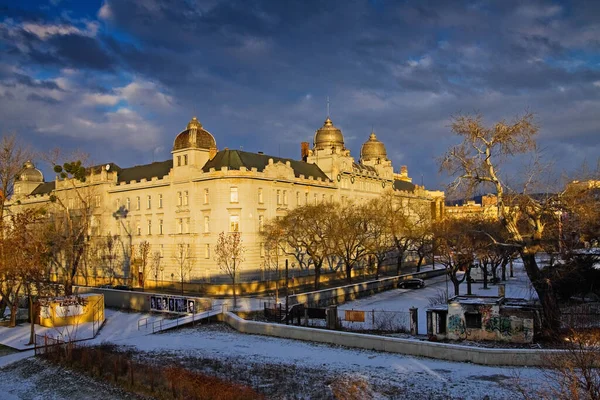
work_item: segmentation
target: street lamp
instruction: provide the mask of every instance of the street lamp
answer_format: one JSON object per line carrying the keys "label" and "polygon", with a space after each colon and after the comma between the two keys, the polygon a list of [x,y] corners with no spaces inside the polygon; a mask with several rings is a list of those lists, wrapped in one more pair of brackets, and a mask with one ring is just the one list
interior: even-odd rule
{"label": "street lamp", "polygon": [[128,211],[124,206],[120,206],[118,210],[113,213],[113,217],[118,221],[120,221],[122,226],[128,237],[128,246],[127,250],[123,244],[124,250],[124,258],[123,272],[125,280],[130,273],[130,261],[131,257],[132,237],[130,230],[126,227],[123,221],[127,218]]}

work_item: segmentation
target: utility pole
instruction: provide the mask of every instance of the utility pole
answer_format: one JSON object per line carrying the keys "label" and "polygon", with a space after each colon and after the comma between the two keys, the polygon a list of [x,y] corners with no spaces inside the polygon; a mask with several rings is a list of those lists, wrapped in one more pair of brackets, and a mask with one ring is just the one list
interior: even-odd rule
{"label": "utility pole", "polygon": [[288,260],[286,257],[285,264],[285,277],[286,297],[285,301],[286,315],[286,325],[290,324],[289,323],[288,308],[289,294],[288,267]]}

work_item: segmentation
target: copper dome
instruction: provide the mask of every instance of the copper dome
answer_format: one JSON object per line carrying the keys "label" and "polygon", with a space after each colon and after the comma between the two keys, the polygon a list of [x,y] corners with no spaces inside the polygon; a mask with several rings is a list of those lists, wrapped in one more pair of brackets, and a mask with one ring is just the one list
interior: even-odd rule
{"label": "copper dome", "polygon": [[187,125],[186,129],[177,135],[174,142],[173,151],[189,148],[196,148],[207,149],[216,148],[216,142],[212,134],[205,130],[196,117],[193,117],[191,121]]}
{"label": "copper dome", "polygon": [[343,135],[340,129],[334,126],[330,118],[328,116],[324,123],[323,127],[317,130],[314,139],[314,147],[317,149],[321,149],[333,147],[339,147],[344,148],[344,140]]}
{"label": "copper dome", "polygon": [[44,180],[42,172],[35,168],[35,165],[30,161],[25,162],[21,171],[18,176],[18,180],[22,181],[39,182],[43,182]]}
{"label": "copper dome", "polygon": [[387,159],[387,152],[385,147],[383,143],[378,140],[374,132],[372,132],[368,140],[362,145],[361,150],[361,159],[365,161],[378,159],[385,160]]}

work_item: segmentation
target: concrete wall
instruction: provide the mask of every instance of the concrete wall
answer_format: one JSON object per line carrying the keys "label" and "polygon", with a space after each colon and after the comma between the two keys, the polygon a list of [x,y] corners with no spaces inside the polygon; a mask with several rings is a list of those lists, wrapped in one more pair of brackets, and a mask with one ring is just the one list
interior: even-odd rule
{"label": "concrete wall", "polygon": [[303,304],[306,303],[313,306],[322,307],[332,305],[337,305],[363,297],[369,296],[384,291],[398,288],[398,285],[401,281],[413,278],[420,278],[425,279],[445,274],[445,269],[438,269],[436,270],[426,271],[377,280],[352,284],[340,287],[316,291],[295,295],[289,297],[289,303],[293,305],[299,303]]}
{"label": "concrete wall", "polygon": [[[169,296],[164,294],[160,294],[110,289],[79,286],[74,286],[74,294],[93,293],[99,293],[104,295],[105,306],[115,308],[132,310],[144,312],[150,312],[150,296]],[[185,296],[185,297],[195,299],[198,310],[208,310],[212,308],[212,300],[208,298],[201,298]]]}
{"label": "concrete wall", "polygon": [[370,335],[293,326],[247,321],[230,312],[224,312],[224,321],[235,329],[242,333],[263,335],[291,339],[332,344],[348,347],[425,357],[458,362],[470,362],[483,365],[530,366],[544,366],[546,357],[553,354],[559,354],[561,350],[541,350],[480,348],[423,341],[412,339],[393,338]]}

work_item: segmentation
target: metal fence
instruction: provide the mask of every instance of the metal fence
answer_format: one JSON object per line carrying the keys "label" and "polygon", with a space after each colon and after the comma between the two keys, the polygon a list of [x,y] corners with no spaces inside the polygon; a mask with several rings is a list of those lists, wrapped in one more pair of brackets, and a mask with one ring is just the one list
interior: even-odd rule
{"label": "metal fence", "polygon": [[596,303],[592,303],[590,304],[581,304],[563,309],[561,315],[561,323],[564,328],[579,329],[596,328],[600,328],[600,304]]}
{"label": "metal fence", "polygon": [[371,331],[395,333],[405,332],[410,332],[410,313],[407,311],[394,311],[372,310],[368,311],[360,310],[338,310],[338,319],[343,329],[353,331]]}

